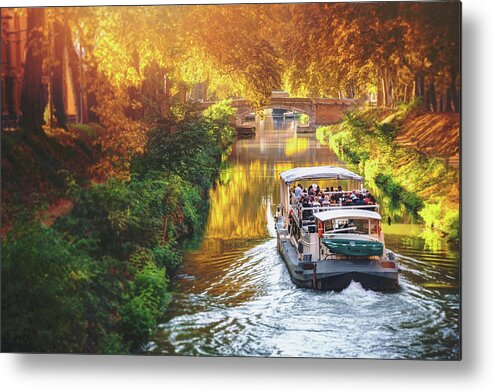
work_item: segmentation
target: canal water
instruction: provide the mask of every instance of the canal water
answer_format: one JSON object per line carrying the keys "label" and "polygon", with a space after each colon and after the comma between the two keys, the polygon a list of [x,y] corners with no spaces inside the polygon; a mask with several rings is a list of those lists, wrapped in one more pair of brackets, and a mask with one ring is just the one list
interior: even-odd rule
{"label": "canal water", "polygon": [[237,140],[211,194],[211,206],[204,238],[198,249],[186,252],[183,264],[177,274],[172,302],[155,338],[147,348],[153,354],[179,355],[369,358],[457,359],[460,355],[459,328],[459,258],[457,250],[450,249],[446,243],[414,224],[394,222],[383,226],[387,247],[400,254],[400,290],[390,293],[367,291],[355,282],[341,292],[322,292],[299,288],[292,283],[288,271],[276,249],[273,215],[279,200],[279,173],[295,166],[336,165],[356,169],[341,162],[333,152],[317,140],[314,134],[296,134],[295,122],[268,117],[257,121],[257,133],[254,138]]}

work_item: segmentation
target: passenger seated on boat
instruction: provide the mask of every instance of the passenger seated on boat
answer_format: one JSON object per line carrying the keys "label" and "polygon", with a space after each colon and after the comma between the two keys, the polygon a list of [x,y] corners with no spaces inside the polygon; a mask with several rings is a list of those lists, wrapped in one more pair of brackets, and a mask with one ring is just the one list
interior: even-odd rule
{"label": "passenger seated on boat", "polygon": [[322,206],[325,207],[329,206],[330,204],[330,198],[328,194],[325,194],[325,195],[322,201]]}
{"label": "passenger seated on boat", "polygon": [[307,198],[304,198],[302,204],[303,209],[302,216],[302,220],[308,220],[313,216],[313,212],[311,208],[312,206],[312,205]]}
{"label": "passenger seated on boat", "polygon": [[302,192],[302,188],[301,184],[297,184],[299,185],[294,189],[294,193],[296,197],[298,200],[301,199]]}
{"label": "passenger seated on boat", "polygon": [[359,196],[362,196],[358,198],[353,201],[353,205],[364,205],[367,203],[364,200],[362,195]]}
{"label": "passenger seated on boat", "polygon": [[376,204],[376,200],[374,196],[369,192],[367,192],[366,195],[367,204],[375,205]]}

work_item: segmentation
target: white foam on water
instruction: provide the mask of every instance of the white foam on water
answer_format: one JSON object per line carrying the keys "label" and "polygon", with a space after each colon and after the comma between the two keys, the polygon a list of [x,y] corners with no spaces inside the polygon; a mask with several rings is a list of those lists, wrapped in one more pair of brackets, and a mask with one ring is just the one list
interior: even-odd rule
{"label": "white foam on water", "polygon": [[275,228],[275,222],[274,217],[271,210],[271,201],[269,198],[267,201],[266,215],[268,232],[271,237],[276,237],[277,235]]}

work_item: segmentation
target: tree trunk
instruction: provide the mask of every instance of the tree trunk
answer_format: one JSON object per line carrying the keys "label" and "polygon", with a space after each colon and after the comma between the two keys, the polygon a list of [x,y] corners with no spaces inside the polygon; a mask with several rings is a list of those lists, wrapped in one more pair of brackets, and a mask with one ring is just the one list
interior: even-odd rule
{"label": "tree trunk", "polygon": [[444,111],[447,112],[451,112],[452,110],[451,88],[448,88],[446,94],[446,99]]}
{"label": "tree trunk", "polygon": [[424,82],[424,78],[422,74],[418,72],[415,75],[415,92],[414,97],[417,98],[424,98],[425,94]]}
{"label": "tree trunk", "polygon": [[209,78],[208,78],[204,81],[203,86],[204,84],[203,97],[203,101],[207,101],[208,99],[209,82]]}
{"label": "tree trunk", "polygon": [[384,92],[383,99],[384,103],[383,101],[385,107],[393,107],[394,104],[393,99],[393,93],[392,80],[387,74],[386,76],[382,78],[382,88]]}
{"label": "tree trunk", "polygon": [[20,105],[22,116],[20,123],[21,127],[35,132],[42,133],[42,127],[44,123],[43,115],[46,102],[45,94],[46,88],[43,87],[42,76],[42,67],[45,55],[44,37],[42,32],[44,24],[44,8],[27,8],[27,28],[28,32],[27,47],[22,88]]}
{"label": "tree trunk", "polygon": [[431,109],[433,112],[437,112],[437,103],[435,87],[434,78],[432,78],[430,84],[430,89],[429,87],[430,95],[430,105]]}
{"label": "tree trunk", "polygon": [[[99,123],[100,120],[99,117],[94,110],[97,106],[97,100],[96,93],[93,87],[87,90],[87,101],[86,105],[87,118],[88,122],[92,122]],[[96,68],[94,66],[90,66],[87,70],[85,79],[85,84],[89,86],[89,85],[93,83],[98,84],[98,77]]]}
{"label": "tree trunk", "polygon": [[381,77],[380,83],[377,84],[377,107],[382,107],[384,104],[384,97],[383,80]]}
{"label": "tree trunk", "polygon": [[387,94],[385,78],[382,77],[381,80],[382,99],[382,106],[386,107],[387,105]]}
{"label": "tree trunk", "polygon": [[460,111],[459,96],[456,86],[456,80],[457,78],[455,70],[452,70],[451,75],[451,96],[454,109],[455,113]]}
{"label": "tree trunk", "polygon": [[428,89],[425,94],[425,107],[426,111],[430,111],[431,109],[431,97],[430,90]]}
{"label": "tree trunk", "polygon": [[75,103],[76,113],[77,122],[82,123],[83,101],[81,94],[81,84],[80,59],[78,54],[74,46],[72,38],[70,29],[66,28],[66,40],[65,45],[67,49],[68,55],[68,59],[69,73],[72,83],[74,91],[74,99]]}
{"label": "tree trunk", "polygon": [[417,98],[421,97],[420,85],[419,80],[419,74],[417,73],[415,73],[414,82],[413,94],[414,98]]}
{"label": "tree trunk", "polygon": [[64,56],[66,27],[55,21],[54,26],[54,60],[52,68],[52,78],[51,80],[52,84],[50,90],[53,101],[54,113],[58,126],[67,130],[67,119],[65,105],[65,93],[64,86],[65,75]]}

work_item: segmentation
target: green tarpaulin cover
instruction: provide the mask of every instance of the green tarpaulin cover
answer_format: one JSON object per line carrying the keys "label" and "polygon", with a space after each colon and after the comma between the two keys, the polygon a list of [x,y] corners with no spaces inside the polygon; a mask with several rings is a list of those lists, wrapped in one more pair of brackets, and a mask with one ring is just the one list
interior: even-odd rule
{"label": "green tarpaulin cover", "polygon": [[348,256],[382,256],[384,248],[383,243],[378,242],[369,240],[360,240],[337,238],[325,239],[325,237],[321,242],[333,253],[340,254]]}

